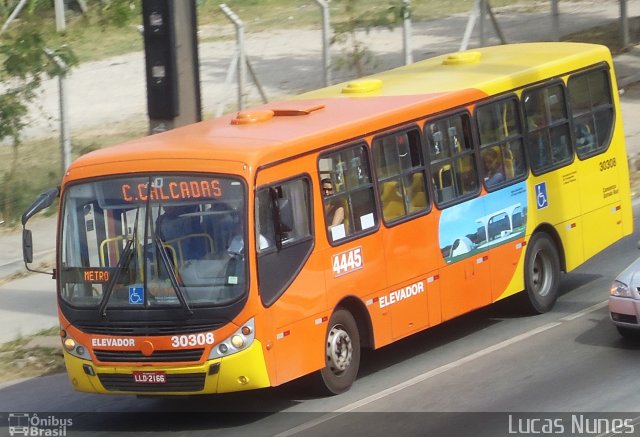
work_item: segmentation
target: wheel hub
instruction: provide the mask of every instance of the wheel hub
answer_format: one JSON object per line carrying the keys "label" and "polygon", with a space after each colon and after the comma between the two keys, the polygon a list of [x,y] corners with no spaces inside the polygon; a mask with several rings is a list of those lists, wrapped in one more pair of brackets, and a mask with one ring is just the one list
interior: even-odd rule
{"label": "wheel hub", "polygon": [[532,275],[532,281],[538,295],[545,296],[549,293],[550,287],[550,271],[551,269],[550,262],[542,253],[538,253],[534,259]]}
{"label": "wheel hub", "polygon": [[327,344],[327,351],[328,366],[335,375],[343,372],[350,366],[353,356],[353,348],[351,339],[348,333],[344,329],[343,327],[338,325],[333,327],[329,333]]}

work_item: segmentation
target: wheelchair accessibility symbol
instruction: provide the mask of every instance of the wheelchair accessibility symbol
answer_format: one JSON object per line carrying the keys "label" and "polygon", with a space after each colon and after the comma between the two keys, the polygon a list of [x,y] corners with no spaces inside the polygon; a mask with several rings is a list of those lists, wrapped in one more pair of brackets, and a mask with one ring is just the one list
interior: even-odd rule
{"label": "wheelchair accessibility symbol", "polygon": [[547,194],[546,183],[542,181],[542,183],[535,185],[536,201],[537,209],[542,209],[548,207],[548,199]]}
{"label": "wheelchair accessibility symbol", "polygon": [[140,305],[144,304],[144,291],[143,287],[129,287],[129,304]]}

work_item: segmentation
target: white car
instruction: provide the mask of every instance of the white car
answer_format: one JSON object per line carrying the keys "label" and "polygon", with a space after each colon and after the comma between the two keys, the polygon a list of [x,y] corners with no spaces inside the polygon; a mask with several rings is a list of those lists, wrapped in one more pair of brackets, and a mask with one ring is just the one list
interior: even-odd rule
{"label": "white car", "polygon": [[638,258],[616,277],[610,288],[609,303],[609,312],[611,320],[616,326],[620,334],[626,338],[631,338],[640,339],[640,258]]}

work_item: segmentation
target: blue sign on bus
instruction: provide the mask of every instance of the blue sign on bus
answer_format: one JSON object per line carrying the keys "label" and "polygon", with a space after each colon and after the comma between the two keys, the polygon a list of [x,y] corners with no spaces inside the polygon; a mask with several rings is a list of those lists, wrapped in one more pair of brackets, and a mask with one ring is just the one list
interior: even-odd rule
{"label": "blue sign on bus", "polygon": [[144,291],[143,287],[137,286],[133,286],[129,287],[129,304],[140,305],[144,303]]}
{"label": "blue sign on bus", "polygon": [[537,209],[542,209],[548,207],[548,198],[547,193],[546,184],[547,183],[543,182],[535,185],[535,189]]}

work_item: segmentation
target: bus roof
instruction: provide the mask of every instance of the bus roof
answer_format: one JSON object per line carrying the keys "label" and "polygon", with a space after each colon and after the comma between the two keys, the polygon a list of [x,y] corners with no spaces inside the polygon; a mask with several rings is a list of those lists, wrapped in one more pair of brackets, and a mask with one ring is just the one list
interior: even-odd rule
{"label": "bus roof", "polygon": [[475,101],[488,95],[498,94],[606,60],[611,66],[611,56],[606,46],[578,43],[527,43],[488,47],[436,57],[350,82],[336,85],[299,95],[290,100],[270,103],[244,111],[205,121],[93,152],[80,158],[71,165],[70,170],[117,162],[145,161],[151,158],[175,161],[179,159],[229,161],[247,164],[251,169],[319,148],[374,133],[381,128],[387,128]]}

